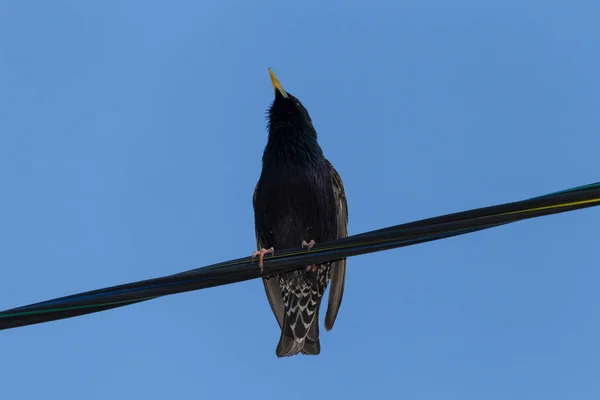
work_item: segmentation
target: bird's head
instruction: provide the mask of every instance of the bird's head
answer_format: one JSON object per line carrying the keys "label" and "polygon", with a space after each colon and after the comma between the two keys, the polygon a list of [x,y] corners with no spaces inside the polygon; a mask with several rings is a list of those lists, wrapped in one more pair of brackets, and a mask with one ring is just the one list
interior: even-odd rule
{"label": "bird's head", "polygon": [[275,75],[269,67],[269,72],[273,89],[274,87],[275,97],[271,106],[268,111],[268,123],[270,135],[291,134],[303,134],[316,137],[316,132],[313,126],[309,113],[300,101],[300,100],[284,89]]}

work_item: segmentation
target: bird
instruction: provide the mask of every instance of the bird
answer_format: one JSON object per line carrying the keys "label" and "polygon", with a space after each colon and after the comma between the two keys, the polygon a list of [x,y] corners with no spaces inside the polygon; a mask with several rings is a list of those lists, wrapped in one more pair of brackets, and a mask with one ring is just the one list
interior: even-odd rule
{"label": "bird", "polygon": [[282,331],[275,352],[277,357],[286,357],[298,354],[320,355],[319,322],[319,310],[324,293],[330,283],[327,309],[324,324],[327,331],[332,329],[340,308],[344,291],[346,271],[346,259],[310,266],[290,272],[269,276],[263,275],[263,264],[264,256],[278,251],[301,247],[310,250],[316,243],[348,237],[348,208],[344,186],[340,176],[330,161],[326,159],[317,139],[317,133],[307,110],[300,100],[285,90],[271,69],[268,69],[275,96],[267,114],[268,140],[263,152],[261,173],[253,193],[253,203],[257,251],[252,254],[253,261],[258,256],[264,288],[272,311]]}

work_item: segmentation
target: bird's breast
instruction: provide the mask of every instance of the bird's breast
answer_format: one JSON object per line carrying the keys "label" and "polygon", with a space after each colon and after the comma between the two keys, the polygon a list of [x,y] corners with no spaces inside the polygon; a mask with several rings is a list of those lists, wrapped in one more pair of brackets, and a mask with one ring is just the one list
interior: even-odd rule
{"label": "bird's breast", "polygon": [[336,233],[336,220],[335,205],[330,173],[326,165],[290,165],[277,168],[263,169],[257,190],[255,204],[255,222],[263,247],[273,246],[277,249],[299,247],[303,240],[319,242],[335,239]]}

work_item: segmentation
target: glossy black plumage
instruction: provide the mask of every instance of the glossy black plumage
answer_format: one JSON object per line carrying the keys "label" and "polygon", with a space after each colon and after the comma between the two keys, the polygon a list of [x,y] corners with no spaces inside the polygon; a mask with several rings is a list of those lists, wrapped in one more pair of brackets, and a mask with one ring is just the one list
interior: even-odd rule
{"label": "glossy black plumage", "polygon": [[[283,89],[273,74],[269,70],[275,91],[275,98],[269,111],[268,124],[269,135],[262,159],[262,171],[254,192],[253,200],[257,245],[257,249],[273,247],[275,251],[300,247],[302,241],[319,243],[347,236],[347,206],[342,180],[330,162],[324,157],[323,152],[317,141],[317,135],[307,111],[299,100]],[[289,356],[300,353],[317,355],[320,351],[318,315],[322,297],[331,278],[330,292],[325,324],[327,331],[332,328],[342,301],[345,277],[346,259],[317,266],[315,270],[308,268],[273,277],[263,278],[266,293],[273,312],[281,329],[281,335],[276,351],[278,357]]]}

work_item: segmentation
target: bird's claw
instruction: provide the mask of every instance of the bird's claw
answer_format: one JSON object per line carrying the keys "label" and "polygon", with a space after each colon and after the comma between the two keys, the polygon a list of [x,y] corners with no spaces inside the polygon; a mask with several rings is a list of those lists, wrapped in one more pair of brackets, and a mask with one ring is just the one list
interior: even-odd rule
{"label": "bird's claw", "polygon": [[306,271],[309,272],[311,271],[314,272],[317,270],[317,266],[315,265],[310,265],[306,267]]}
{"label": "bird's claw", "polygon": [[274,248],[272,247],[268,249],[261,248],[260,250],[259,250],[252,253],[252,262],[254,262],[254,259],[257,255],[259,258],[259,265],[261,273],[262,276],[264,271],[263,264],[264,255],[270,253],[270,254],[274,254]]}
{"label": "bird's claw", "polygon": [[309,251],[315,244],[315,242],[316,241],[312,240],[308,243],[304,240],[302,243],[302,247],[303,249],[306,245],[308,248]]}
{"label": "bird's claw", "polygon": [[[302,243],[302,248],[307,247],[308,247],[308,250],[312,250],[310,249],[315,245],[315,241],[313,240],[307,243],[305,240]],[[309,265],[311,266],[307,266],[306,269],[307,272],[312,271],[316,271],[316,265]]]}

